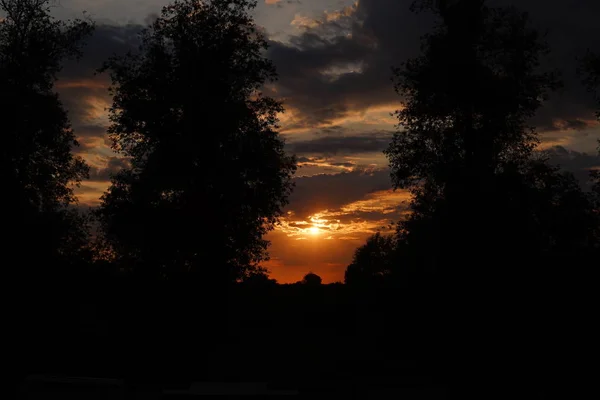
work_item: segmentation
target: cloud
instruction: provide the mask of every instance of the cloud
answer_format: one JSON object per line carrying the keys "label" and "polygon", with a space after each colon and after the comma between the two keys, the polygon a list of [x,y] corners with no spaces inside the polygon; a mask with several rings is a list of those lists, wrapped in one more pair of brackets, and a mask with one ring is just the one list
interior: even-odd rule
{"label": "cloud", "polygon": [[81,203],[87,205],[96,205],[109,184],[110,175],[127,165],[126,161],[120,158],[111,150],[107,130],[109,125],[108,110],[111,104],[111,97],[109,92],[110,80],[106,74],[96,75],[97,70],[111,55],[122,55],[131,50],[136,49],[139,43],[138,34],[143,27],[136,25],[113,26],[100,24],[96,29],[92,37],[87,40],[83,57],[78,61],[67,61],[59,75],[56,88],[67,111],[75,134],[80,144],[74,151],[83,157],[90,166],[90,179],[83,182],[76,192]]}
{"label": "cloud", "polygon": [[[72,122],[75,127],[90,126],[89,121],[95,119],[101,119],[107,115],[104,109],[110,102],[108,90],[110,83],[108,75],[96,75],[96,71],[101,67],[104,62],[114,55],[123,55],[130,51],[136,50],[139,44],[138,34],[142,31],[142,26],[138,25],[113,26],[109,25],[98,25],[90,38],[86,40],[83,57],[79,61],[71,60],[67,61],[58,77],[56,87],[60,94],[63,102],[68,110]],[[105,117],[103,123],[108,123]]]}
{"label": "cloud", "polygon": [[356,12],[359,3],[357,0],[354,4],[344,7],[339,10],[329,11],[327,10],[323,11],[321,15],[316,18],[313,18],[297,13],[289,25],[302,29],[312,29],[321,26],[327,27],[325,24],[336,25],[341,28],[348,22],[348,17],[352,17]]}
{"label": "cloud", "polygon": [[71,60],[66,62],[59,77],[61,79],[73,80],[77,78],[89,78],[93,76],[95,71],[110,57],[114,55],[122,55],[130,51],[136,51],[140,43],[139,34],[144,27],[141,25],[132,24],[128,25],[113,25],[99,24],[96,28],[92,36],[86,40],[83,57],[79,61]]}
{"label": "cloud", "polygon": [[357,166],[353,171],[334,174],[323,174],[306,177],[300,177],[295,179],[296,186],[290,198],[290,204],[287,209],[300,219],[324,210],[334,210],[356,201],[362,200],[370,193],[392,189],[389,169],[361,167]]}
{"label": "cloud", "polygon": [[129,167],[129,163],[127,160],[120,157],[109,157],[106,168],[90,167],[90,176],[89,181],[101,182],[105,182],[109,181],[114,174],[118,173],[121,169]]}
{"label": "cloud", "polygon": [[294,212],[290,212],[282,220],[278,230],[286,233],[288,237],[299,239],[305,239],[316,234],[324,237],[329,240],[351,240],[355,237],[371,234],[381,230],[392,230],[391,223],[396,222],[408,213],[408,207],[411,197],[409,193],[405,191],[388,189],[364,194],[364,198],[344,204],[337,208],[324,209],[302,218]]}
{"label": "cloud", "polygon": [[570,150],[569,150],[561,146],[554,146],[544,151],[549,157],[549,162],[553,164],[558,165],[564,170],[571,172],[579,181],[584,188],[587,189],[591,188],[591,184],[589,176],[591,170],[600,168],[600,156],[596,153],[592,154]]}
{"label": "cloud", "polygon": [[269,54],[279,71],[278,93],[285,98],[286,104],[300,111],[303,126],[312,126],[329,122],[355,111],[382,104],[399,101],[390,81],[391,68],[418,51],[418,36],[425,32],[419,18],[406,18],[409,3],[405,1],[377,4],[382,2],[363,0],[356,5],[331,13],[325,13],[312,21],[297,15],[294,24],[303,28],[300,33],[289,38],[289,43],[272,42]]}
{"label": "cloud", "polygon": [[[311,157],[299,157],[297,160],[297,164],[300,169],[296,176],[309,176],[316,175],[320,172],[321,173],[334,171],[337,173],[345,171],[352,171],[358,167],[357,163],[351,161],[343,162],[335,162],[325,158]],[[307,167],[319,171],[315,173],[305,173]]]}
{"label": "cloud", "polygon": [[394,132],[388,131],[380,131],[369,134],[365,134],[358,136],[329,136],[319,137],[313,140],[294,142],[288,144],[288,151],[296,154],[307,155],[348,155],[373,152],[381,152],[388,147]]}
{"label": "cloud", "polygon": [[[367,237],[378,231],[388,234],[393,228],[391,221],[397,222],[407,214],[408,201],[410,196],[407,192],[388,189],[371,190],[379,186],[362,179],[360,173],[354,172],[329,176],[319,176],[307,178],[299,190],[304,191],[309,187],[318,192],[328,182],[332,192],[342,186],[347,192],[351,187],[350,182],[361,188],[335,201],[319,205],[329,207],[310,214],[304,214],[291,210],[300,208],[301,200],[294,201],[287,214],[282,220],[282,224],[266,237],[273,242],[269,251],[273,258],[264,265],[271,270],[271,276],[281,282],[295,282],[311,270],[321,275],[325,282],[342,281],[345,268],[350,262],[355,249],[363,243]],[[372,176],[376,182],[387,175],[387,171],[376,171],[381,176]]]}
{"label": "cloud", "polygon": [[90,206],[96,206],[100,204],[100,198],[107,188],[110,182],[96,181],[86,181],[82,182],[81,186],[75,189],[75,193],[77,196],[80,205],[84,208]]}
{"label": "cloud", "polygon": [[[399,100],[390,83],[391,66],[399,66],[402,62],[419,54],[419,37],[431,29],[434,20],[426,14],[415,15],[409,11],[410,1],[361,0],[357,5],[311,19],[298,14],[291,23],[302,31],[283,42],[272,42],[269,54],[280,72],[280,79],[276,87],[278,95],[284,98],[286,105],[296,110],[295,126],[313,127],[327,124],[350,113],[366,108]],[[518,2],[507,0],[494,0],[491,5],[516,5],[519,9],[530,12],[535,25],[542,32],[548,30],[547,39],[553,51],[544,62],[545,67],[561,69],[565,88],[552,96],[532,121],[542,131],[554,131],[564,129],[586,129],[593,119],[593,100],[580,83],[576,58],[584,54],[587,48],[600,49],[600,27],[595,16],[600,14],[600,2],[593,0],[576,0],[572,2],[549,2],[541,0],[526,0]],[[332,70],[336,78],[331,80]]]}

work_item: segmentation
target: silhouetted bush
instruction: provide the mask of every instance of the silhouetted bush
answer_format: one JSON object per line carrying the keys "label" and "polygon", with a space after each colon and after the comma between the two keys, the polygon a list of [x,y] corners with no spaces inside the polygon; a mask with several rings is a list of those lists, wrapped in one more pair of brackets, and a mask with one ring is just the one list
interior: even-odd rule
{"label": "silhouetted bush", "polygon": [[322,280],[321,277],[314,273],[310,272],[304,276],[302,281],[300,282],[304,285],[306,285],[310,287],[318,286],[322,284]]}

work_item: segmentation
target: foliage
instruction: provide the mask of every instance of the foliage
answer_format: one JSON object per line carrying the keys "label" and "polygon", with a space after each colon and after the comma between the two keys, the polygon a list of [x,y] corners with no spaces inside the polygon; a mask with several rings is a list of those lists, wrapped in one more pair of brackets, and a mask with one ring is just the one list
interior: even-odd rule
{"label": "foliage", "polygon": [[465,180],[473,184],[483,182],[508,163],[521,161],[528,158],[538,142],[535,132],[526,123],[540,106],[548,91],[557,85],[552,74],[537,71],[540,57],[548,51],[536,31],[530,28],[527,16],[512,9],[492,9],[475,2],[462,1],[444,11],[432,5],[442,22],[435,31],[423,37],[423,56],[407,61],[402,68],[395,68],[395,89],[404,99],[403,108],[397,112],[400,129],[386,153],[391,163],[395,187],[419,191],[424,181],[437,186],[448,194],[456,186],[464,186]]}
{"label": "foliage", "polygon": [[0,9],[5,16],[0,22],[0,80],[3,116],[3,145],[0,151],[0,160],[5,191],[2,200],[4,210],[10,210],[11,217],[5,229],[10,232],[7,247],[13,251],[26,245],[36,250],[18,254],[20,261],[31,266],[41,264],[47,265],[59,258],[63,261],[70,256],[76,257],[87,238],[85,218],[69,206],[76,203],[73,187],[87,176],[88,168],[81,158],[72,154],[71,150],[78,145],[67,115],[53,86],[63,60],[80,56],[83,39],[91,33],[93,26],[89,21],[57,21],[50,15],[50,0],[0,0]]}
{"label": "foliage", "polygon": [[[400,127],[386,153],[391,165],[393,182],[396,188],[408,189],[413,193],[412,214],[398,229],[398,240],[405,248],[403,262],[430,272],[449,274],[459,282],[486,277],[500,283],[499,276],[510,276],[514,271],[507,267],[518,257],[521,266],[548,252],[576,251],[593,243],[599,222],[593,216],[590,196],[582,191],[573,177],[547,165],[544,159],[537,157],[534,152],[539,142],[536,131],[527,124],[550,92],[559,86],[556,72],[540,70],[541,59],[549,52],[542,38],[531,26],[528,15],[511,8],[490,8],[482,1],[417,2],[420,9],[434,12],[440,22],[434,31],[423,38],[423,54],[395,70],[395,89],[403,98],[403,108],[397,112]],[[440,272],[440,265],[454,265]]]}
{"label": "foliage", "polygon": [[[582,65],[584,74],[583,78],[583,82],[586,86],[590,92],[594,93],[596,99],[600,108],[600,55],[592,52],[588,52],[585,56],[582,61]],[[600,109],[599,109],[596,114],[599,119],[600,117]]]}
{"label": "foliage", "polygon": [[316,274],[312,272],[310,272],[304,276],[301,282],[303,285],[312,286],[318,286],[322,284],[322,278]]}
{"label": "foliage", "polygon": [[116,150],[131,158],[131,168],[125,169],[115,176],[98,212],[106,238],[121,261],[138,271],[155,276],[170,277],[184,273],[216,274],[230,281],[240,279],[266,257],[267,241],[262,238],[277,223],[292,187],[291,177],[296,168],[294,158],[285,154],[283,141],[277,132],[277,113],[282,111],[281,103],[260,94],[260,87],[276,78],[274,67],[263,55],[267,42],[248,13],[257,2],[245,0],[221,0],[203,1],[181,0],[164,7],[161,15],[142,35],[140,53],[110,59],[101,70],[111,72],[113,103],[110,111],[111,125],[109,133]]}
{"label": "foliage", "polygon": [[345,274],[345,283],[349,285],[371,285],[376,284],[390,278],[397,264],[397,242],[395,236],[383,236],[379,232],[367,239],[366,243],[355,251],[352,262],[347,268]]}
{"label": "foliage", "polygon": [[[598,104],[598,109],[596,113],[597,118],[600,120],[600,54],[596,54],[589,51],[584,58],[582,64],[584,73],[583,82],[585,84],[589,91],[593,93]],[[591,177],[595,183],[593,188],[597,196],[596,198],[598,202],[596,206],[600,208],[600,171],[591,171]],[[600,138],[599,140],[598,152],[600,155]]]}

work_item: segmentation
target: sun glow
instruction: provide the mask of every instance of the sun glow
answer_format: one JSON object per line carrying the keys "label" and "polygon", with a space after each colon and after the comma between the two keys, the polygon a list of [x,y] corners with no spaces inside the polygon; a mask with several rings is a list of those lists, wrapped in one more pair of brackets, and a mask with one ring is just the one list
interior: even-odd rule
{"label": "sun glow", "polygon": [[320,234],[320,229],[318,227],[314,226],[308,229],[308,230],[311,235],[315,236]]}

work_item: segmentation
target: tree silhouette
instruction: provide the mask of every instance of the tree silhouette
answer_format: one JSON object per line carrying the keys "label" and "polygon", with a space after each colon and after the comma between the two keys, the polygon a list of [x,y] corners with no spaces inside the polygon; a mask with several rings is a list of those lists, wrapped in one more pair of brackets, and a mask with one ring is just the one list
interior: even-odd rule
{"label": "tree silhouette", "polygon": [[[498,386],[493,380],[503,376],[509,357],[524,357],[521,350],[530,343],[532,354],[542,355],[542,346],[532,341],[541,331],[525,317],[543,295],[538,282],[557,284],[558,271],[567,263],[583,261],[580,255],[597,246],[598,224],[590,196],[580,188],[573,176],[548,165],[545,159],[534,152],[540,140],[529,122],[548,94],[559,85],[554,72],[541,70],[542,60],[548,49],[539,33],[532,28],[528,15],[513,8],[491,8],[483,0],[425,1],[414,2],[414,9],[432,12],[439,22],[435,29],[423,38],[422,55],[395,69],[395,89],[403,98],[403,108],[397,112],[400,127],[386,153],[390,163],[394,187],[410,190],[414,196],[411,205],[412,215],[398,227],[398,241],[403,247],[401,261],[434,277],[442,290],[435,292],[443,318],[442,324],[456,327],[456,334],[438,338],[442,360],[465,359],[482,370],[468,369],[473,374],[488,371],[472,380],[489,387]],[[508,330],[514,329],[516,320],[523,335],[522,339],[511,339]],[[515,381],[525,373],[514,367]],[[458,377],[453,375],[452,386],[461,384]],[[466,383],[465,391],[478,387],[472,383]],[[454,348],[461,348],[461,354],[454,353]],[[473,331],[480,333],[464,338]]]}
{"label": "tree silhouette", "polygon": [[[5,222],[7,258],[29,266],[22,271],[32,272],[31,267],[40,267],[40,271],[57,272],[48,265],[73,261],[87,240],[85,220],[75,210],[67,207],[77,202],[72,187],[87,176],[88,168],[82,159],[70,153],[78,144],[70,125],[68,117],[53,86],[64,59],[80,57],[83,39],[91,33],[93,26],[89,21],[57,21],[50,15],[50,0],[0,0],[0,9],[5,16],[0,22],[0,83],[2,87],[3,143],[0,158],[4,188],[2,199],[3,209],[12,215]],[[24,245],[31,250],[23,251]]]}
{"label": "tree silhouette", "polygon": [[322,280],[321,277],[316,274],[312,272],[310,272],[304,276],[301,282],[303,284],[311,287],[318,286],[322,284]]}
{"label": "tree silhouette", "polygon": [[[589,51],[585,56],[582,61],[582,65],[584,74],[583,78],[583,82],[586,86],[590,92],[594,94],[600,108],[600,92],[598,92],[600,89],[600,55],[594,53]],[[600,118],[600,110],[597,110],[597,117]]]}
{"label": "tree silhouette", "polygon": [[285,154],[283,141],[277,132],[277,113],[282,111],[281,103],[260,94],[260,87],[276,78],[272,62],[262,56],[268,44],[248,13],[257,3],[249,0],[213,1],[181,0],[164,7],[161,16],[143,33],[141,51],[137,54],[111,58],[101,70],[111,72],[113,103],[110,112],[112,124],[109,131],[115,149],[131,159],[131,168],[125,169],[115,176],[98,212],[106,238],[121,261],[139,272],[153,276],[170,277],[189,272],[231,280],[239,279],[266,257],[267,241],[262,237],[277,222],[292,186],[291,177],[296,168],[294,158]]}
{"label": "tree silhouette", "polygon": [[253,274],[244,279],[243,283],[247,286],[261,288],[268,288],[276,285],[277,281],[274,279],[270,279],[266,271],[266,272]]}
{"label": "tree silhouette", "polygon": [[393,272],[397,267],[397,259],[396,254],[398,250],[395,236],[382,236],[379,232],[367,239],[366,243],[355,251],[352,262],[347,268],[345,274],[345,283],[349,285],[372,285],[382,283],[390,279]]}
{"label": "tree silhouette", "polygon": [[[589,91],[593,93],[598,104],[598,109],[595,114],[600,121],[600,55],[590,52],[589,51],[583,59],[583,68],[584,72],[583,83],[585,84]],[[597,207],[600,207],[600,171],[591,171],[591,177],[594,181],[593,189],[597,195]],[[597,150],[600,155],[600,138],[598,141],[599,145]]]}
{"label": "tree silhouette", "polygon": [[[540,71],[540,59],[548,51],[539,34],[530,27],[528,16],[510,8],[490,8],[482,1],[463,1],[416,2],[416,6],[436,14],[440,23],[434,31],[423,38],[423,55],[409,61],[395,71],[395,88],[404,99],[404,108],[397,113],[402,131],[396,133],[386,154],[390,162],[394,187],[408,189],[414,194],[413,216],[398,228],[404,234],[412,235],[419,223],[422,234],[415,234],[411,239],[414,245],[423,239],[418,262],[429,265],[434,272],[441,263],[460,266],[464,276],[459,281],[481,270],[479,253],[493,253],[518,242],[504,233],[526,223],[517,218],[501,199],[506,197],[506,178],[521,180],[533,169],[529,166],[539,140],[533,127],[527,125],[549,91],[559,85],[553,72]],[[521,196],[516,192],[511,192],[509,198]],[[517,209],[522,203],[512,201]],[[461,272],[457,269],[449,273],[455,274]]]}

